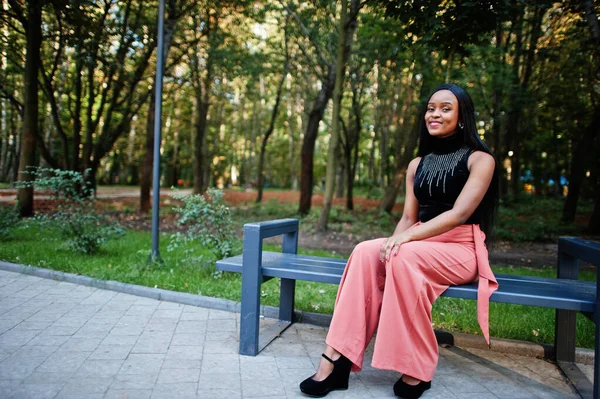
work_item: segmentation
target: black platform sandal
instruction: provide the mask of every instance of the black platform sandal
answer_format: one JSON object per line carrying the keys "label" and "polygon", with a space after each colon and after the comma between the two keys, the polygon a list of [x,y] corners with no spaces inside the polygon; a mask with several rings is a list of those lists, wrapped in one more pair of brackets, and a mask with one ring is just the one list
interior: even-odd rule
{"label": "black platform sandal", "polygon": [[309,377],[300,384],[300,389],[303,393],[312,397],[323,397],[333,390],[346,390],[348,387],[349,376],[352,364],[343,354],[338,360],[334,361],[324,354],[321,355],[335,366],[332,371],[323,381],[315,381],[313,377]]}
{"label": "black platform sandal", "polygon": [[425,391],[431,388],[431,381],[422,381],[415,385],[411,385],[405,382],[401,378],[394,384],[393,388],[395,395],[401,398],[408,399],[416,399],[420,397],[423,393]]}

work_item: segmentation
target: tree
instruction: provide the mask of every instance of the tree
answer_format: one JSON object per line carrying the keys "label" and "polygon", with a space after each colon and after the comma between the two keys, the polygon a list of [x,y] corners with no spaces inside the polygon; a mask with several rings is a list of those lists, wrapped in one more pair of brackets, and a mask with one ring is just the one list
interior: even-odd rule
{"label": "tree", "polygon": [[272,111],[269,125],[262,139],[259,158],[257,186],[258,189],[256,202],[258,203],[262,202],[264,183],[264,177],[263,173],[265,154],[267,142],[273,132],[280,104],[283,86],[288,74],[290,67],[288,44],[288,23],[289,17],[286,19],[284,31],[284,57],[285,57],[283,70],[276,94],[275,103]]}
{"label": "tree", "polygon": [[[298,45],[312,67],[316,71],[320,81],[320,88],[308,116],[301,152],[301,168],[299,213],[307,214],[311,208],[311,204],[314,180],[314,163],[315,145],[319,130],[319,125],[322,119],[327,105],[332,96],[336,78],[336,60],[323,49],[328,48],[329,44],[323,45],[315,33],[323,31],[323,27],[332,20],[328,15],[322,21],[321,29],[317,28],[309,29],[305,22],[291,6],[280,2],[296,22],[301,35],[298,39]],[[349,30],[354,26],[362,4],[354,1],[351,4],[345,29],[346,34],[350,34]],[[305,13],[311,12],[313,17],[322,13],[328,14],[328,10],[310,9],[304,8]],[[304,44],[303,39],[312,47],[317,60],[309,55],[309,51]]]}
{"label": "tree", "polygon": [[[16,17],[21,23],[26,32],[27,39],[26,44],[27,50],[25,64],[24,85],[23,130],[21,138],[21,145],[19,165],[19,181],[33,181],[33,176],[29,172],[29,168],[35,166],[36,158],[36,140],[38,133],[38,78],[40,59],[40,52],[42,37],[42,8],[45,2],[34,0],[26,0],[25,9],[15,0],[8,1]],[[21,217],[32,216],[34,211],[33,192],[33,187],[20,187],[17,192],[18,210]]]}
{"label": "tree", "polygon": [[[568,195],[563,208],[563,221],[568,222],[572,222],[575,218],[576,210],[583,181],[585,172],[585,155],[589,149],[593,147],[594,140],[598,140],[598,136],[600,131],[600,104],[596,103],[592,118],[589,125],[576,145],[571,164],[571,175]],[[600,72],[600,24],[597,18],[593,2],[585,0],[581,0],[580,3],[584,18],[588,26],[592,44],[591,48],[596,62],[596,69],[593,76],[597,79]],[[600,200],[597,196],[593,213],[589,223],[588,231],[598,233],[600,230]],[[596,188],[596,193],[600,192],[600,188]],[[591,95],[594,96],[593,90]]]}
{"label": "tree", "polygon": [[333,93],[333,107],[331,129],[331,133],[329,143],[327,168],[326,175],[326,186],[323,205],[318,224],[317,229],[321,231],[327,230],[328,219],[332,204],[335,186],[335,180],[337,169],[337,157],[340,133],[340,112],[346,66],[351,50],[353,38],[358,25],[357,18],[351,15],[357,15],[360,9],[360,0],[351,0],[349,10],[348,9],[348,0],[342,0],[341,9],[338,25],[338,50],[335,65],[335,81]]}

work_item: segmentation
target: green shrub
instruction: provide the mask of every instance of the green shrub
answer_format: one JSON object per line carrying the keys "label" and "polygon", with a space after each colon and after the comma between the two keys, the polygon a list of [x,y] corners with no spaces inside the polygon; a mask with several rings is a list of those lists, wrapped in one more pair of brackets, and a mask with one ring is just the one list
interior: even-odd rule
{"label": "green shrub", "polygon": [[[535,241],[540,242],[552,242],[562,235],[581,235],[585,228],[585,223],[565,223],[561,222],[563,200],[556,198],[550,198],[531,196],[521,196],[517,202],[501,203],[495,230],[496,239],[517,242]],[[582,201],[582,206],[578,208],[578,214],[582,215],[591,214],[591,208]]]}
{"label": "green shrub", "polygon": [[19,218],[16,210],[12,207],[6,206],[2,206],[0,209],[0,240],[4,240],[11,237],[11,232],[12,228],[16,226],[19,222]]}
{"label": "green shrub", "polygon": [[177,221],[178,225],[186,227],[184,231],[172,235],[167,251],[173,251],[178,248],[184,243],[194,241],[209,249],[217,260],[231,255],[238,244],[235,235],[234,225],[230,209],[223,200],[224,191],[210,188],[205,195],[173,195],[175,199],[183,202],[183,206],[173,209],[179,216]]}
{"label": "green shrub", "polygon": [[96,254],[107,241],[121,237],[125,231],[116,223],[111,221],[106,217],[97,213],[94,205],[95,201],[93,189],[87,181],[86,176],[76,171],[65,171],[56,169],[40,168],[34,168],[27,172],[34,177],[33,181],[27,182],[19,182],[17,187],[34,187],[38,190],[45,190],[50,192],[57,205],[55,211],[45,214],[38,215],[34,218],[39,221],[43,227],[57,231],[65,241],[64,245],[68,248],[84,254]]}

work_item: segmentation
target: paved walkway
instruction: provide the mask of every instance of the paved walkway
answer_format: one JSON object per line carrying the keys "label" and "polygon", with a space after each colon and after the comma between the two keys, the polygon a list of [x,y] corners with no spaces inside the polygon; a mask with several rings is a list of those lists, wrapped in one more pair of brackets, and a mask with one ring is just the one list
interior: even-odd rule
{"label": "paved walkway", "polygon": [[[107,398],[133,399],[138,398],[288,398],[305,397],[297,390],[298,382],[313,373],[322,349],[326,329],[305,324],[295,324],[256,357],[238,356],[237,349],[239,314],[155,300],[0,270],[0,398],[80,398],[84,399]],[[452,347],[440,349],[440,362],[432,388],[422,398],[475,398],[479,399],[506,398],[569,398],[578,396],[555,365],[539,359]],[[398,377],[396,373],[366,367],[361,373],[352,374],[349,391],[331,393],[330,398],[393,398],[392,386]],[[583,371],[590,376],[592,367],[584,366]]]}

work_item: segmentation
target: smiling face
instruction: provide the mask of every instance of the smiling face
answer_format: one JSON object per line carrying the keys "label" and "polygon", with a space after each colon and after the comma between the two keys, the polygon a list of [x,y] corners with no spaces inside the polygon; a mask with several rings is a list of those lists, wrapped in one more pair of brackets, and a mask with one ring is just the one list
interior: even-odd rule
{"label": "smiling face", "polygon": [[458,101],[455,95],[450,90],[439,90],[433,94],[429,100],[424,118],[428,132],[431,136],[441,138],[449,137],[455,134],[459,120],[459,112]]}

